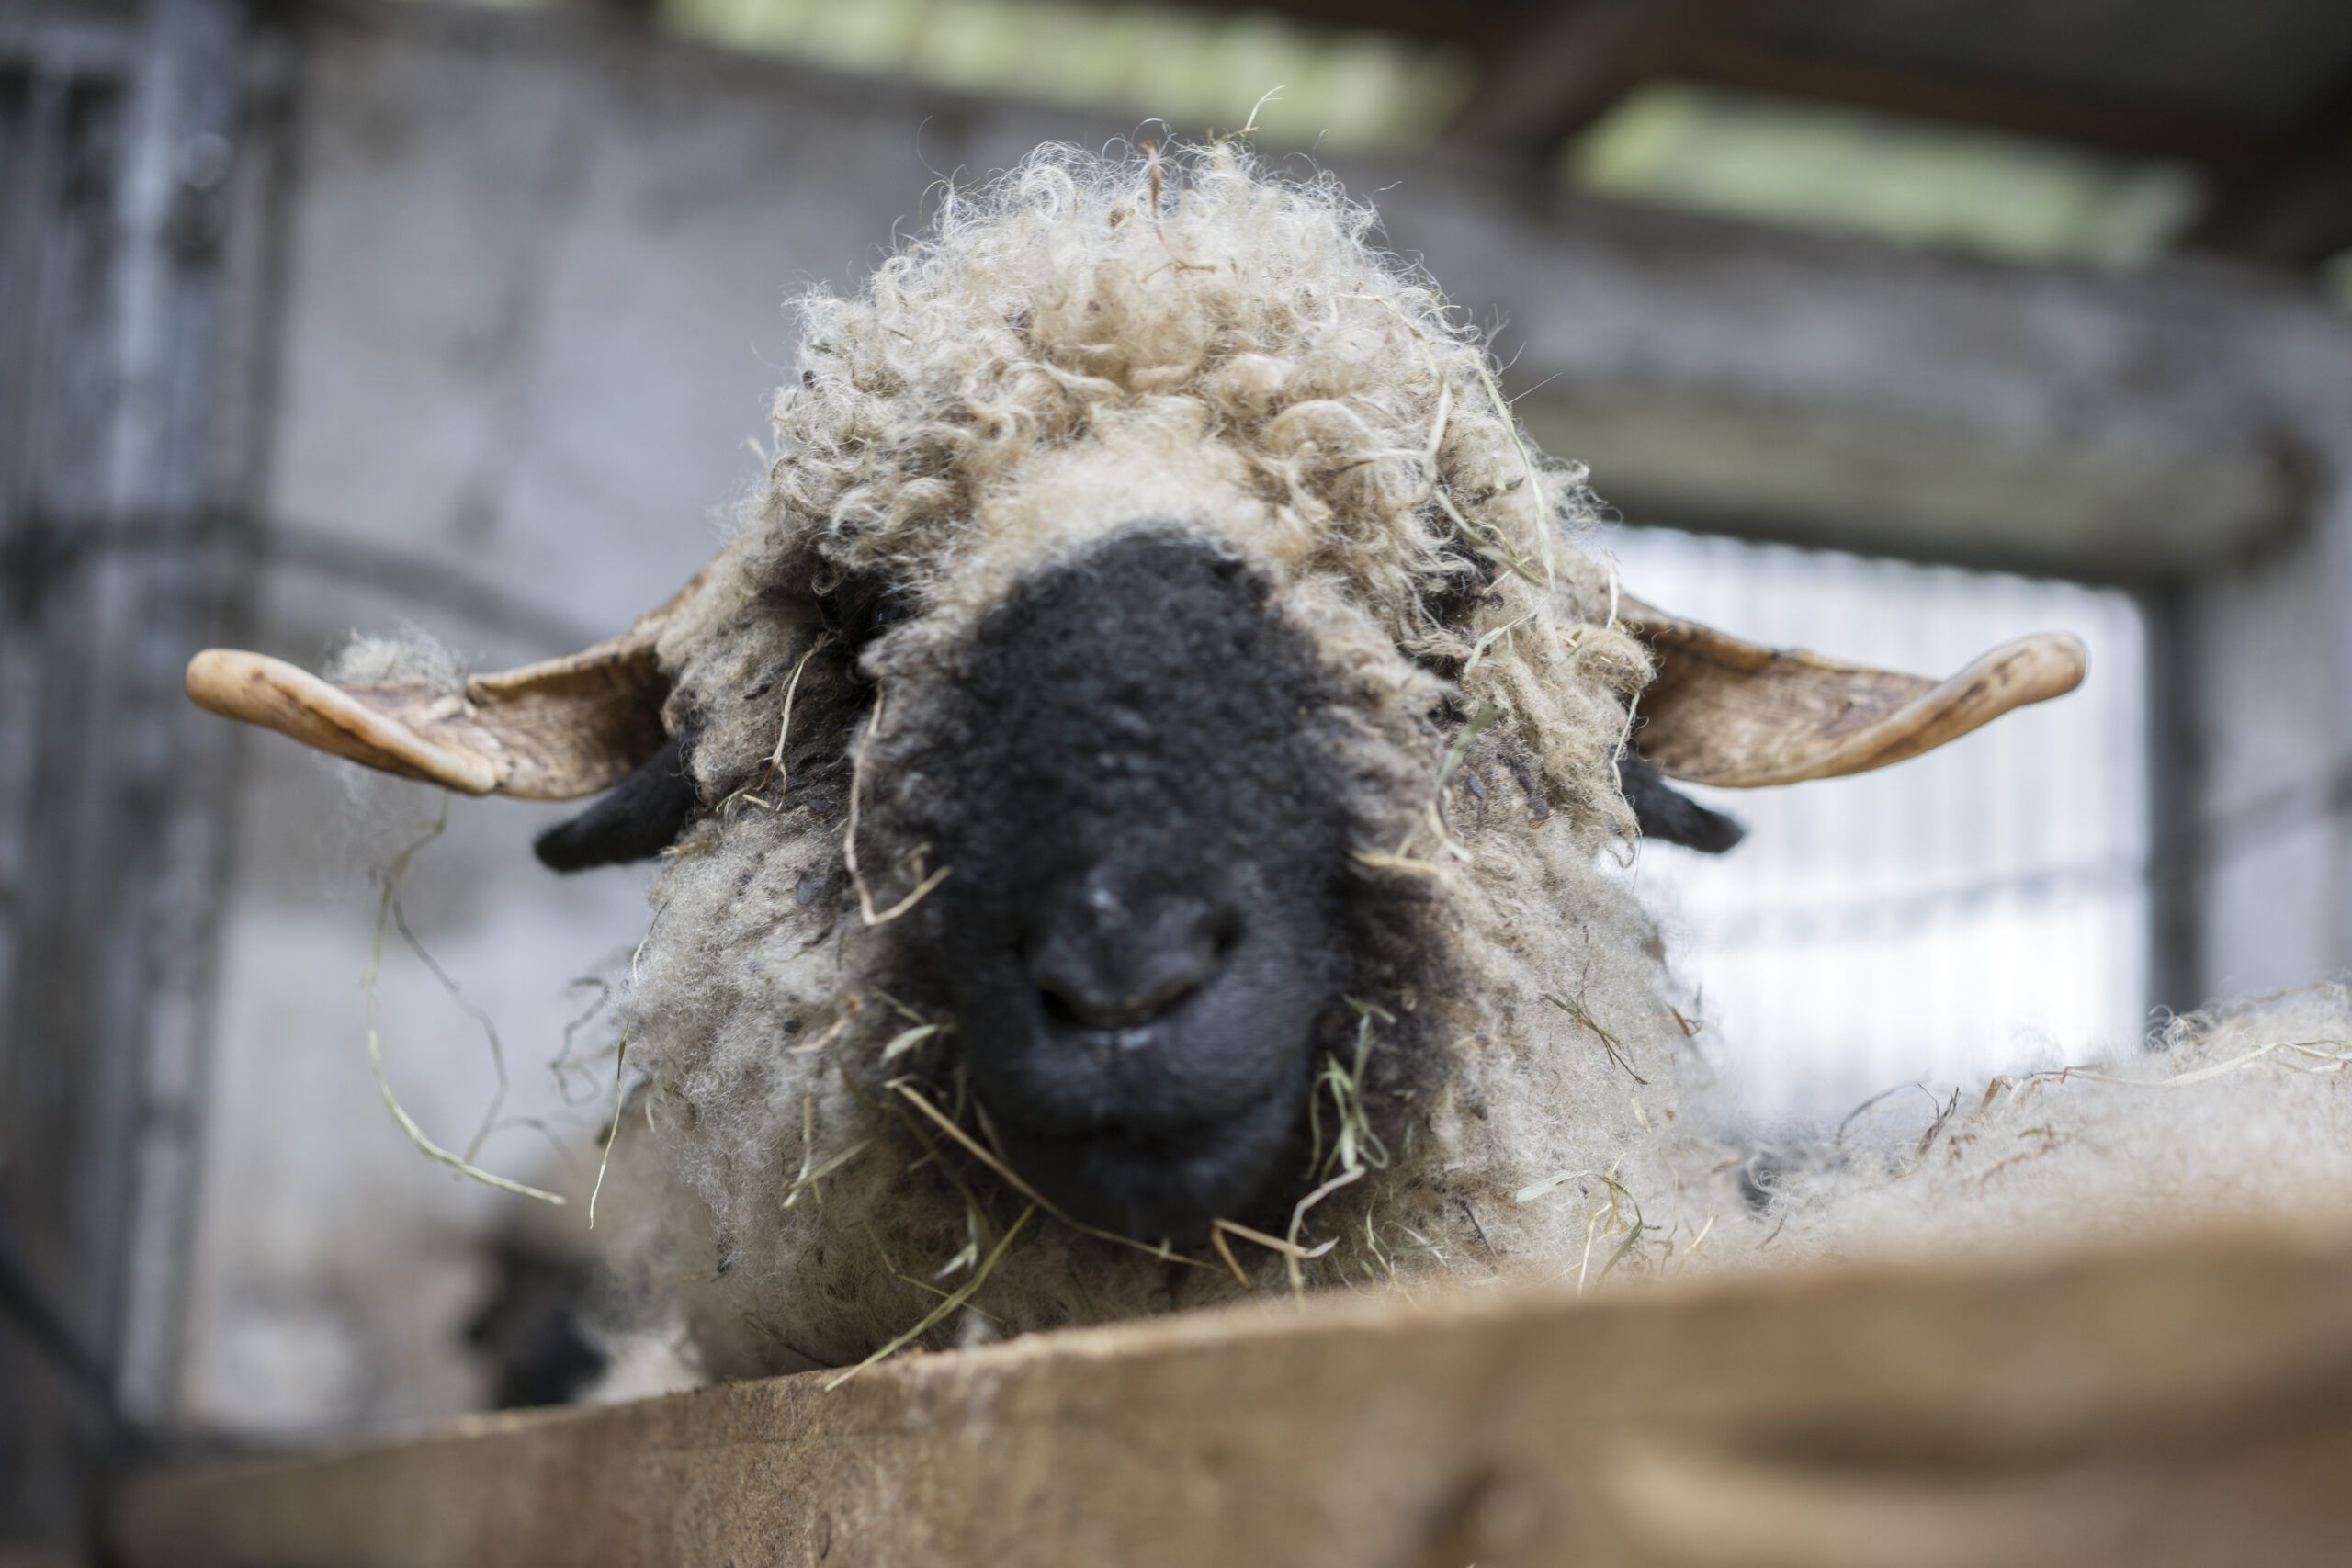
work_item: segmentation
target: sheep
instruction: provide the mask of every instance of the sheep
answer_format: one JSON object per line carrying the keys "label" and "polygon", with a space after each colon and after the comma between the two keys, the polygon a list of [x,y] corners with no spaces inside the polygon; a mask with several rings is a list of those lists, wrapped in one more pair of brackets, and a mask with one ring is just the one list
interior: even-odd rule
{"label": "sheep", "polygon": [[252,654],[200,654],[188,681],[198,702],[356,760],[472,794],[602,797],[537,846],[557,870],[657,855],[651,926],[631,966],[623,1047],[646,1086],[614,1130],[602,1225],[650,1303],[684,1319],[707,1376],[857,1365],[879,1352],[1309,1289],[1569,1272],[1580,1282],[1663,1269],[1735,1206],[1695,1117],[1705,1073],[1652,922],[1604,864],[1650,836],[1721,851],[1738,829],[1663,783],[1781,784],[1893,762],[2080,680],[2081,649],[2062,636],[2012,644],[1941,683],[1752,647],[1640,604],[1588,546],[1599,515],[1582,468],[1538,454],[1503,400],[1487,348],[1329,177],[1279,177],[1231,142],[1145,153],[1045,149],[983,188],[947,191],[932,228],[883,262],[857,294],[803,299],[800,375],[775,400],[775,449],[732,537],[693,583],[621,637],[548,665],[464,681],[371,643],[329,683]]}

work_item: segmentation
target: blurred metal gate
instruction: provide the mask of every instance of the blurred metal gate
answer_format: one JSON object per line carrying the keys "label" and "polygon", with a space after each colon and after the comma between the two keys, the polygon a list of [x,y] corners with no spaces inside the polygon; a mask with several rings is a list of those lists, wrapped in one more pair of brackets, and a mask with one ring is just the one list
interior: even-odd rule
{"label": "blurred metal gate", "polygon": [[142,1225],[143,1201],[175,1211],[186,1193],[168,1168],[191,1135],[207,939],[198,910],[218,867],[218,759],[182,720],[177,669],[218,604],[217,339],[229,182],[245,58],[240,0],[96,0],[74,6],[24,0],[0,20],[0,1242],[12,1305],[38,1299],[82,1353],[36,1353],[17,1332],[0,1341],[0,1548],[67,1550],[79,1539],[100,1382],[134,1410],[169,1349],[169,1325],[130,1320],[134,1236],[185,1233],[184,1214]]}

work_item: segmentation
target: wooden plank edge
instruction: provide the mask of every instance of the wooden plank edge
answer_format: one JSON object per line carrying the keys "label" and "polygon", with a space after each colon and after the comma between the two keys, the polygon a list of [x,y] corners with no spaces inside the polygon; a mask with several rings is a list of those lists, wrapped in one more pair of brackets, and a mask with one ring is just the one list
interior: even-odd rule
{"label": "wooden plank edge", "polygon": [[1521,1563],[2333,1562],[2352,1517],[2352,1228],[2233,1225],[2068,1253],[1729,1275],[1578,1300],[1555,1289],[1477,1289],[1420,1299],[1328,1298],[1046,1336],[880,1367],[829,1393],[823,1373],[741,1383],[628,1405],[467,1419],[435,1431],[261,1460],[196,1462],[123,1477],[108,1521],[123,1564],[751,1563]]}

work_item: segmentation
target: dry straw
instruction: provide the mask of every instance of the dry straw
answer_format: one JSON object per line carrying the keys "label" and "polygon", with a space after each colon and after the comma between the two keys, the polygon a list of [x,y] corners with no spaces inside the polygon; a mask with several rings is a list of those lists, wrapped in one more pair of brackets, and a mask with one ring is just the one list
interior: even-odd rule
{"label": "dry straw", "polygon": [[416,854],[443,836],[448,821],[448,800],[444,795],[438,817],[422,835],[398,852],[379,876],[379,893],[369,960],[362,979],[366,1045],[376,1084],[387,1111],[417,1149],[431,1159],[490,1187],[560,1207],[567,1201],[561,1195],[492,1173],[431,1139],[401,1104],[390,1084],[383,1059],[379,1021],[379,990],[385,940],[398,894]]}

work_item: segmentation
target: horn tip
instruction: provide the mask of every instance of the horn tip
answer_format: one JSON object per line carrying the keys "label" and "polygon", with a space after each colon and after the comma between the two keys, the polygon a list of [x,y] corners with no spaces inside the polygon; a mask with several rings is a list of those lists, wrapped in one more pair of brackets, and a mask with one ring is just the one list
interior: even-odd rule
{"label": "horn tip", "polygon": [[2088,649],[2081,637],[2069,631],[2052,631],[2035,635],[2020,639],[2016,648],[2026,655],[2035,668],[2030,694],[2022,696],[2020,702],[2037,702],[2064,695],[2077,689],[2088,674]]}
{"label": "horn tip", "polygon": [[301,672],[268,656],[238,649],[212,648],[200,650],[189,660],[183,677],[186,693],[197,705],[217,716],[247,722],[257,722],[252,694],[256,676],[266,681],[284,670],[301,677]]}
{"label": "horn tip", "polygon": [[469,795],[490,794],[499,786],[500,773],[490,758],[426,739],[396,716],[285,660],[241,649],[206,649],[191,658],[183,679],[187,694],[197,705],[218,716],[278,732],[315,750]]}

